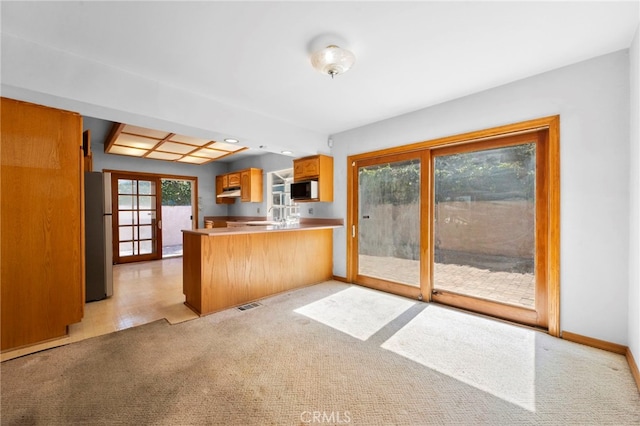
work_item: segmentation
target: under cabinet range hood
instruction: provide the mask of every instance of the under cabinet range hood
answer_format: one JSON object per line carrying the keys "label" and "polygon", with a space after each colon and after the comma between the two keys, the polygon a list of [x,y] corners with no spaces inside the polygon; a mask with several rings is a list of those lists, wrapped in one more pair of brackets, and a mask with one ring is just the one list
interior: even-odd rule
{"label": "under cabinet range hood", "polygon": [[238,186],[238,188],[229,188],[225,190],[221,193],[217,195],[217,198],[237,198],[241,196],[241,190]]}

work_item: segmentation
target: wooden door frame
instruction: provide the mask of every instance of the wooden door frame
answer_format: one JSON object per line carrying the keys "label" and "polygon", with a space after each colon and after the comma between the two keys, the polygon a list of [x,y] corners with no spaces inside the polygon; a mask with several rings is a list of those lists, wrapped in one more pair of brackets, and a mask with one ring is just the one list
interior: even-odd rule
{"label": "wooden door frame", "polygon": [[[408,284],[394,282],[380,278],[359,275],[358,260],[359,251],[357,238],[348,238],[349,243],[347,261],[351,266],[347,269],[349,281],[368,287],[401,295],[407,297],[421,299],[425,282],[424,270],[420,269],[420,285],[416,287]],[[420,161],[421,181],[424,167],[429,167],[425,160],[423,153],[414,151],[408,151],[379,156],[363,157],[352,162],[351,173],[348,173],[348,186],[351,193],[349,197],[351,213],[348,217],[348,229],[357,234],[359,227],[358,207],[359,201],[359,193],[354,186],[352,191],[351,181],[354,185],[358,182],[359,168],[378,164],[398,162],[416,159]],[[426,195],[428,188],[421,184],[420,189],[420,210],[421,218],[425,208],[429,208]],[[422,260],[424,244],[420,245],[420,255]],[[421,269],[427,262],[420,261]]]}
{"label": "wooden door frame", "polygon": [[[142,179],[147,178],[156,178],[160,180],[165,179],[180,180],[193,182],[192,189],[192,210],[193,216],[192,223],[197,226],[199,218],[197,205],[198,195],[198,177],[194,176],[167,174],[144,172],[139,172],[110,169],[104,169],[103,173],[111,173],[113,180],[113,175],[135,176]],[[117,259],[118,251],[117,230],[115,225],[116,221],[115,218],[112,222],[113,226],[112,230],[113,236],[113,259]],[[155,260],[162,259],[162,232],[160,232],[159,246],[160,245],[158,258],[148,259],[149,260]],[[117,198],[114,199],[114,186],[112,183],[112,211],[117,210],[115,209]],[[159,203],[161,213],[161,186],[159,191],[160,197],[157,198],[157,203]],[[145,259],[139,259],[135,261],[142,261]]]}
{"label": "wooden door frame", "polygon": [[[355,242],[356,230],[357,198],[356,194],[357,172],[356,165],[359,161],[370,158],[382,157],[415,151],[424,151],[429,158],[432,149],[459,144],[466,144],[513,136],[522,133],[528,133],[545,130],[547,138],[545,157],[548,187],[547,192],[547,208],[548,216],[546,233],[539,242],[548,245],[545,258],[546,266],[544,273],[547,283],[547,301],[548,333],[556,337],[560,337],[560,167],[559,114],[526,121],[410,144],[351,156],[347,157],[347,225],[346,241],[347,249],[347,281],[355,283],[357,274],[355,267],[357,263],[355,259],[357,246]],[[432,272],[429,267],[422,266],[421,273],[429,277],[427,285],[420,285],[424,289],[418,297],[419,300],[431,301]],[[431,237],[421,239],[421,258],[430,259],[427,263],[432,264]],[[422,204],[421,213],[423,218],[431,218],[431,201],[426,207]],[[432,235],[431,224],[421,223],[421,233],[427,232]],[[427,173],[431,174],[431,161],[425,161],[429,166]],[[425,199],[431,200],[432,193],[428,192]],[[405,295],[409,297],[416,297],[410,294]],[[426,195],[422,191],[421,196]]]}
{"label": "wooden door frame", "polygon": [[[111,173],[111,185],[112,191],[111,195],[112,203],[112,212],[113,218],[112,223],[113,259],[114,263],[125,263],[154,260],[158,260],[162,258],[162,233],[158,226],[159,221],[161,226],[162,215],[161,208],[161,191],[160,178],[156,176],[147,174],[141,174],[134,172],[120,172],[116,171]],[[156,216],[155,221],[152,221],[152,232],[156,232],[155,250],[153,253],[138,255],[127,256],[122,259],[119,253],[119,246],[118,189],[118,180],[121,179],[156,181],[156,199],[155,206]]]}

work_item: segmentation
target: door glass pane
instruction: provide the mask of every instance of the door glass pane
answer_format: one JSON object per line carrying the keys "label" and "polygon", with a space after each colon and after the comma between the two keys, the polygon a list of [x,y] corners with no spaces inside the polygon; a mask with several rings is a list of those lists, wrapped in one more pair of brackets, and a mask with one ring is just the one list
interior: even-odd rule
{"label": "door glass pane", "polygon": [[140,226],[139,229],[139,239],[151,239],[152,237],[152,227],[150,226]]}
{"label": "door glass pane", "polygon": [[118,193],[121,194],[134,194],[136,193],[135,188],[135,184],[134,186],[135,181],[122,179],[118,179]]}
{"label": "door glass pane", "polygon": [[535,183],[536,145],[532,143],[514,146],[435,157],[434,166],[435,203],[434,218],[434,289],[447,291],[530,308],[534,308],[535,296],[534,255],[535,251]]}
{"label": "door glass pane", "polygon": [[127,195],[119,195],[118,198],[118,208],[121,209],[131,209],[135,208],[136,204],[136,198],[135,196]]}
{"label": "door glass pane", "polygon": [[420,286],[420,160],[411,160],[360,167],[358,174],[359,205],[358,228],[358,274],[416,286]]}
{"label": "door glass pane", "polygon": [[131,225],[136,223],[135,219],[136,217],[135,212],[131,211],[119,211],[118,214],[118,220],[120,225]]}
{"label": "door glass pane", "polygon": [[154,211],[140,211],[139,214],[139,223],[144,225],[145,224],[151,224],[153,219],[155,218]]}
{"label": "door glass pane", "polygon": [[119,243],[119,255],[122,256],[129,256],[134,254],[133,250],[133,246],[134,246],[133,242],[123,242]]}
{"label": "door glass pane", "polygon": [[140,241],[140,254],[149,254],[153,253],[153,246],[152,241],[147,240],[145,241]]}
{"label": "door glass pane", "polygon": [[139,185],[138,186],[138,192],[139,194],[148,195],[155,195],[155,183],[150,181],[138,181]]}
{"label": "door glass pane", "polygon": [[155,196],[146,196],[140,195],[139,198],[139,208],[142,209],[148,209],[155,208],[155,204],[156,200],[155,201]]}
{"label": "door glass pane", "polygon": [[119,241],[130,241],[134,239],[133,236],[132,226],[120,226],[119,229]]}

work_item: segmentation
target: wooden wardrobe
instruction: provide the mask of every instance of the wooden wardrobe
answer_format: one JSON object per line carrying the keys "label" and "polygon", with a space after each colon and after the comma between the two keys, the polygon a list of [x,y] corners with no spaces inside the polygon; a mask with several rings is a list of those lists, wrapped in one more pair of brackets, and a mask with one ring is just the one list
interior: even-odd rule
{"label": "wooden wardrobe", "polygon": [[69,325],[82,320],[84,305],[84,235],[82,118],[79,114],[8,99],[1,98],[0,157],[0,190],[1,208],[0,212],[1,266],[1,347],[2,351],[64,336]]}

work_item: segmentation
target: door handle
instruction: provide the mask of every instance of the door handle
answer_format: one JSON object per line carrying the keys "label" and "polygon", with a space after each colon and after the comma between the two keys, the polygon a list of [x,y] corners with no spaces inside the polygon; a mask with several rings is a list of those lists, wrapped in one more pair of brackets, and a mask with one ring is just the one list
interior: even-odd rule
{"label": "door handle", "polygon": [[162,222],[163,221],[159,220],[157,222],[158,229],[162,229]]}

